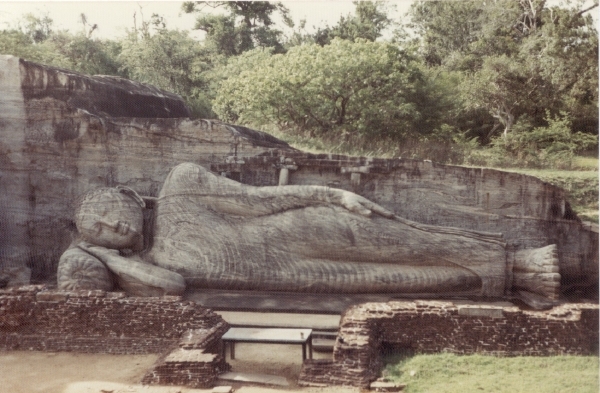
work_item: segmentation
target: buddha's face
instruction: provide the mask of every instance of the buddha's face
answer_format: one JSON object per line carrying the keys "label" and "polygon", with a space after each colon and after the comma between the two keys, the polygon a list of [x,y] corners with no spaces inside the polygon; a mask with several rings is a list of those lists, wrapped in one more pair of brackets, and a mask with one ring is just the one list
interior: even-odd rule
{"label": "buddha's face", "polygon": [[112,249],[125,249],[140,250],[143,245],[143,218],[142,209],[138,202],[129,196],[118,192],[106,191],[84,201],[81,206],[76,218],[77,227],[83,239],[92,244]]}

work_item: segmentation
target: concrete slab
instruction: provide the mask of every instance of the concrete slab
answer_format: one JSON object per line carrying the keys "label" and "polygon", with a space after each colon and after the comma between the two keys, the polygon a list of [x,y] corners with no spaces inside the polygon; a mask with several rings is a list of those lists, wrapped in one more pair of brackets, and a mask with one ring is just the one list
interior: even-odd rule
{"label": "concrete slab", "polygon": [[232,326],[257,327],[290,328],[307,328],[315,330],[337,331],[341,317],[340,315],[307,314],[289,313],[244,312],[236,311],[216,311]]}
{"label": "concrete slab", "polygon": [[229,372],[219,375],[218,379],[220,380],[250,383],[262,384],[266,385],[285,386],[289,386],[287,379],[281,376],[264,374],[242,373],[232,372]]}

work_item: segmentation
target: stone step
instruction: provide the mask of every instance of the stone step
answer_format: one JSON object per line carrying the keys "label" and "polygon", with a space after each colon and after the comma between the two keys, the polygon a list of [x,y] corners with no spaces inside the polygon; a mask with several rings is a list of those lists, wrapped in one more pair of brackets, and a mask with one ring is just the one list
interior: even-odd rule
{"label": "stone step", "polygon": [[338,333],[337,329],[334,331],[329,331],[317,330],[313,329],[312,336],[313,338],[330,339],[335,340],[337,337]]}
{"label": "stone step", "polygon": [[228,372],[223,374],[219,375],[218,379],[224,381],[232,381],[245,383],[258,384],[268,385],[283,386],[289,386],[287,379],[281,376],[265,374],[242,373],[236,372]]}
{"label": "stone step", "polygon": [[313,330],[312,337],[313,350],[317,352],[333,352],[333,350],[338,333],[337,330],[333,331]]}
{"label": "stone step", "polygon": [[313,338],[312,343],[313,351],[320,352],[333,352],[334,344],[335,346],[335,339],[334,339]]}

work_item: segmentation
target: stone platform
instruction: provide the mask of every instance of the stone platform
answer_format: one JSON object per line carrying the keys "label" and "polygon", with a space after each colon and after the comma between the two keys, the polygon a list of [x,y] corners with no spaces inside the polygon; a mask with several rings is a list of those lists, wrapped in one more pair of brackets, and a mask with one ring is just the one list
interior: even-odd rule
{"label": "stone platform", "polygon": [[[439,296],[432,294],[409,295],[405,294],[320,294],[253,291],[204,289],[187,291],[183,299],[195,302],[213,310],[222,311],[256,312],[312,314],[321,314],[340,315],[351,306],[364,303],[409,300],[437,300]],[[451,301],[457,304],[474,303],[469,298],[456,298]],[[505,305],[512,306],[511,302],[485,302],[485,304]],[[484,304],[478,300],[477,304]]]}

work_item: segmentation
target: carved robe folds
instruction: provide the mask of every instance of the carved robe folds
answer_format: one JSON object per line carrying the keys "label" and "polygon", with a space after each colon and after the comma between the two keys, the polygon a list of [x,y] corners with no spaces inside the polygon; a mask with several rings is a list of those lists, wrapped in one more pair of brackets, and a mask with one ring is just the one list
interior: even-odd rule
{"label": "carved robe folds", "polygon": [[[143,200],[133,190],[91,192],[83,201],[76,219],[78,229],[86,243],[79,244],[77,252],[67,251],[59,269],[59,286],[70,287],[108,286],[103,266],[115,276],[121,287],[133,293],[150,296],[183,292],[184,287],[326,293],[376,293],[458,295],[501,297],[518,288],[550,298],[558,297],[560,278],[555,246],[516,252],[507,252],[502,235],[419,224],[399,217],[382,207],[356,194],[344,190],[317,186],[287,186],[257,187],[245,185],[214,174],[195,164],[180,164],[169,173],[156,203],[152,248],[132,258],[129,252],[114,251],[139,248]],[[94,272],[93,279],[82,273],[87,267]]]}

